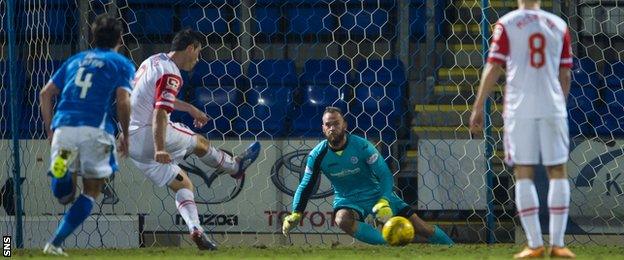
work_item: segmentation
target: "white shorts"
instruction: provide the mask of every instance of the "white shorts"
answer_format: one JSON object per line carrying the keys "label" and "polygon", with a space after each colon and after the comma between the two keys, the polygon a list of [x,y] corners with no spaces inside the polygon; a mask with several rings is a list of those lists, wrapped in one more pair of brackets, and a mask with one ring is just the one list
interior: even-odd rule
{"label": "white shorts", "polygon": [[101,129],[89,126],[71,127],[66,126],[55,129],[52,141],[50,159],[52,163],[54,159],[61,150],[71,150],[77,153],[76,158],[68,167],[70,172],[76,172],[85,178],[90,179],[108,178],[112,174],[118,170],[116,149],[114,136]]}
{"label": "white shorts", "polygon": [[566,118],[555,118],[538,118],[534,119],[512,118],[506,118],[504,121],[504,136],[505,158],[506,163],[510,165],[536,165],[540,163],[540,155],[543,166],[551,166],[563,164],[568,161],[569,153],[569,141],[568,122]]}
{"label": "white shorts", "polygon": [[154,159],[154,146],[152,128],[151,126],[146,126],[130,130],[130,136],[129,141],[130,145],[129,154],[130,158],[140,171],[156,185],[162,187],[169,184],[182,170],[177,164],[181,162],[186,154],[192,152],[196,145],[196,140],[195,133],[183,124],[170,122],[167,126],[165,141],[165,149],[171,155],[172,163],[166,164],[157,163]]}

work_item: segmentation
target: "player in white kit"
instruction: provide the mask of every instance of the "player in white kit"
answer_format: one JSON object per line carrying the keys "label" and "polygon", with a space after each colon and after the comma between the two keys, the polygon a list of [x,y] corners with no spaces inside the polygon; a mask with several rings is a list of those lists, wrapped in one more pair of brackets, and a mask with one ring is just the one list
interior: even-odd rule
{"label": "player in white kit", "polygon": [[542,163],[546,168],[550,179],[548,195],[550,244],[550,256],[572,258],[576,256],[564,244],[564,234],[567,223],[570,188],[565,166],[569,152],[569,137],[567,120],[566,99],[569,92],[571,78],[570,71],[572,64],[571,40],[567,25],[561,18],[540,9],[540,0],[518,0],[519,8],[503,16],[495,25],[487,63],[483,72],[479,89],[470,120],[470,125],[472,133],[479,133],[483,124],[483,110],[484,104],[500,75],[506,72],[506,82],[504,98],[504,134],[505,160],[509,165],[513,165],[516,178],[515,189],[517,210],[528,240],[528,246],[513,258],[526,258],[543,257],[545,252],[538,215],[539,205],[537,193],[533,181],[533,166]]}
{"label": "player in white kit", "polygon": [[195,127],[202,127],[209,119],[207,115],[189,103],[176,99],[178,93],[183,84],[179,69],[190,71],[197,63],[204,36],[193,30],[184,30],[177,33],[173,39],[170,52],[155,54],[144,61],[137,70],[131,100],[132,111],[130,120],[129,141],[133,144],[128,152],[135,165],[156,185],[160,187],[167,186],[176,193],[175,198],[177,209],[187,224],[193,241],[203,250],[215,250],[217,245],[206,236],[200,224],[194,199],[193,186],[187,174],[177,165],[185,155],[195,153],[204,163],[236,178],[242,177],[246,169],[257,159],[261,145],[257,142],[252,143],[242,155],[235,157],[211,146],[206,138],[195,133],[182,124],[171,122],[168,115],[175,109],[189,113],[193,118]]}

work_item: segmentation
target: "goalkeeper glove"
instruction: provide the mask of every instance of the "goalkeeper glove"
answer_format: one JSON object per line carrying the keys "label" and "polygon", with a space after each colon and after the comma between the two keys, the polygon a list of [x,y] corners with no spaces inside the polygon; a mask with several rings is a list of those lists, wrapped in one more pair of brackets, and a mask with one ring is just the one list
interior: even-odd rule
{"label": "goalkeeper glove", "polygon": [[375,215],[375,217],[379,222],[384,223],[390,219],[393,215],[392,209],[390,207],[388,200],[381,198],[374,206],[372,210],[372,211]]}
{"label": "goalkeeper glove", "polygon": [[288,236],[289,232],[294,228],[301,219],[302,217],[301,213],[297,212],[292,212],[292,213],[284,218],[282,226],[282,233],[286,236]]}

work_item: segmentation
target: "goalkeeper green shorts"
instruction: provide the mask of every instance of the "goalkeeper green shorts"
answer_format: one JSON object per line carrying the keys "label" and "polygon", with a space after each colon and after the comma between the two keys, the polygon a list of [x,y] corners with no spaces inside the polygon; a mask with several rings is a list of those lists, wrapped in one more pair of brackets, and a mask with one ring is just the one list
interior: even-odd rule
{"label": "goalkeeper green shorts", "polygon": [[[362,221],[370,214],[372,214],[372,209],[377,202],[381,197],[373,200],[356,201],[352,199],[337,197],[335,197],[333,204],[334,213],[341,209],[351,209],[356,211],[359,215],[359,220]],[[414,212],[411,207],[400,198],[394,193],[388,198],[388,200],[394,216],[403,216],[409,218]]]}

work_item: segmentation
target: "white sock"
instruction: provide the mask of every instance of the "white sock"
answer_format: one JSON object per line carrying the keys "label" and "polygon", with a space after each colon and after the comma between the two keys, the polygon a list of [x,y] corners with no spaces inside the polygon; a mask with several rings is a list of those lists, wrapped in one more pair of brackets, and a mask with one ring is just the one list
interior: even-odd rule
{"label": "white sock", "polygon": [[548,199],[549,215],[550,216],[549,221],[550,246],[564,247],[564,237],[568,216],[568,210],[570,199],[570,187],[568,179],[551,179],[549,185]]}
{"label": "white sock", "polygon": [[532,248],[543,246],[543,242],[539,220],[539,202],[535,186],[532,180],[526,179],[516,180],[515,187],[516,204],[519,216],[527,238],[529,247]]}
{"label": "white sock", "polygon": [[233,157],[219,149],[215,149],[214,147],[210,146],[207,153],[204,156],[200,157],[200,160],[209,166],[214,168],[223,170],[226,173],[231,175],[236,173],[238,170],[238,164]]}
{"label": "white sock", "polygon": [[194,199],[194,195],[192,191],[186,188],[182,188],[177,191],[175,196],[176,206],[179,212],[189,228],[189,232],[192,232],[194,227],[195,227],[203,231],[199,221],[197,208]]}

